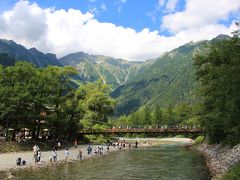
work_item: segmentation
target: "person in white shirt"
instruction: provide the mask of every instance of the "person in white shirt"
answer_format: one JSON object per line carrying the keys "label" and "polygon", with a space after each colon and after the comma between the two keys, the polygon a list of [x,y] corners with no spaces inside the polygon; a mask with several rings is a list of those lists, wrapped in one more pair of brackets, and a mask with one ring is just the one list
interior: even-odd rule
{"label": "person in white shirt", "polygon": [[42,152],[38,151],[37,156],[37,162],[40,162],[41,158],[41,153]]}
{"label": "person in white shirt", "polygon": [[69,156],[69,152],[68,148],[66,148],[65,153],[65,160],[67,160]]}

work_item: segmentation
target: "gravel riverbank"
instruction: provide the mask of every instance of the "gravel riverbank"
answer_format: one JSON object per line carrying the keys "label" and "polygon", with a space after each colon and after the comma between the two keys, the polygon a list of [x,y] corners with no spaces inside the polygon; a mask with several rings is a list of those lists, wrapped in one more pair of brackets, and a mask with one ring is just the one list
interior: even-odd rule
{"label": "gravel riverbank", "polygon": [[204,154],[204,157],[205,155],[207,165],[212,176],[212,179],[216,180],[221,179],[222,176],[227,172],[235,165],[239,163],[240,163],[240,144],[237,145],[231,148],[227,146],[223,146],[219,144],[210,145],[205,143],[191,147],[194,149]]}
{"label": "gravel riverbank", "polygon": [[[65,150],[61,150],[57,151],[57,162],[53,163],[54,162],[49,162],[49,158],[52,157],[52,151],[41,151],[41,155],[42,155],[40,163],[35,163],[34,160],[32,151],[21,152],[11,153],[4,153],[0,154],[0,175],[5,179],[10,179],[14,178],[11,173],[24,169],[31,169],[33,170],[44,167],[57,165],[63,163],[73,163],[78,161],[77,156],[80,148],[82,151],[83,160],[95,157],[100,157],[103,155],[107,155],[112,152],[116,151],[127,150],[129,149],[129,144],[131,144],[131,148],[135,146],[137,140],[138,147],[144,147],[157,145],[164,144],[170,144],[181,143],[185,145],[191,145],[194,140],[187,138],[164,138],[160,139],[156,138],[143,138],[123,139],[119,138],[120,142],[118,145],[126,143],[125,148],[121,147],[121,150],[119,150],[118,146],[110,146],[109,152],[107,152],[107,147],[100,145],[92,145],[92,154],[90,155],[87,154],[87,145],[81,145],[76,148],[69,148],[69,156],[67,162],[65,159]],[[16,159],[20,157],[28,162],[25,166],[16,166]],[[103,147],[102,155],[96,154],[93,152],[99,148],[97,147]]]}
{"label": "gravel riverbank", "polygon": [[[0,171],[10,172],[11,171],[27,168],[33,167],[34,168],[38,168],[50,165],[52,165],[67,162],[71,162],[76,161],[80,148],[82,152],[83,159],[87,159],[92,157],[95,156],[94,151],[98,149],[98,147],[102,147],[101,145],[99,146],[95,145],[91,146],[93,150],[91,154],[89,156],[87,153],[87,145],[81,145],[77,147],[79,148],[69,148],[69,154],[68,159],[66,162],[65,157],[65,150],[61,150],[57,151],[57,163],[49,162],[50,157],[52,157],[52,151],[42,151],[41,153],[42,157],[41,158],[41,162],[37,163],[34,162],[33,154],[34,153],[30,151],[26,152],[8,153],[6,153],[0,154]],[[28,163],[24,166],[17,166],[16,163],[16,159],[18,158],[20,157]],[[108,147],[104,146],[103,147],[102,155],[106,155],[108,152],[107,153],[107,148]],[[116,148],[110,147],[109,152],[115,151],[118,149]]]}
{"label": "gravel riverbank", "polygon": [[[32,151],[25,151],[27,152],[5,153],[0,154],[0,171],[7,171],[13,169],[19,169],[31,167],[41,167],[47,165],[52,164],[54,163],[49,163],[49,159],[52,155],[52,151],[41,151],[41,155],[42,155],[40,163],[36,163],[34,162],[33,153]],[[135,138],[133,139],[125,139],[126,143],[128,144],[132,144],[132,148],[134,146],[136,141],[138,142],[138,147],[143,147],[162,144],[167,143],[183,142],[184,143],[190,144],[194,141],[188,138],[164,138],[160,139],[154,138]],[[87,154],[87,145],[81,145],[77,147],[79,148],[69,148],[69,154],[68,161],[72,161],[77,160],[78,150],[81,149],[82,151],[83,159],[92,158],[90,157],[95,156],[93,152],[99,148],[97,147],[102,147],[102,145],[92,145],[93,153],[90,155]],[[60,150],[58,151],[57,152],[57,158],[58,162],[64,162],[65,160],[65,150]],[[17,166],[16,163],[16,159],[18,158],[20,157],[28,163],[24,166]],[[109,152],[116,151],[118,150],[117,145],[116,147],[110,146]],[[108,154],[106,146],[103,146],[103,155],[104,155]],[[129,149],[127,144],[125,149]],[[123,142],[123,138],[119,140]]]}

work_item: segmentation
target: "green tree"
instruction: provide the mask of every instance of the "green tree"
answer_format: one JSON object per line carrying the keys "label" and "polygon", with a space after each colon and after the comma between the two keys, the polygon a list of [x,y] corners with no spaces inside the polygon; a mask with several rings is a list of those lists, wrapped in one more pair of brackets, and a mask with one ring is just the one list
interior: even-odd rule
{"label": "green tree", "polygon": [[[0,116],[3,122],[7,129],[10,125],[15,130],[23,126],[23,125],[27,126],[28,124],[32,124],[34,113],[32,110],[33,97],[32,94],[34,86],[34,80],[36,76],[37,72],[36,68],[34,65],[24,62],[17,62],[15,66],[10,66],[5,68],[1,68],[0,85]],[[13,135],[15,132],[13,130]]]}
{"label": "green tree", "polygon": [[202,124],[206,129],[210,142],[215,143],[225,142],[226,143],[236,144],[240,142],[238,137],[240,136],[240,120],[239,122],[240,114],[240,62],[240,39],[236,36],[229,40],[224,40],[216,42],[206,49],[205,53],[199,54],[194,57],[197,68],[197,77],[201,85],[201,92],[203,99],[203,107],[201,112],[201,116]]}
{"label": "green tree", "polygon": [[192,107],[189,105],[185,103],[180,103],[182,104],[179,104],[175,107],[173,111],[174,111],[175,115],[175,125],[178,125],[186,121],[192,117],[193,116],[192,113],[193,115],[192,111]]}
{"label": "green tree", "polygon": [[0,53],[0,65],[7,66],[13,66],[15,63],[15,59],[11,57],[7,54],[6,53],[2,53],[1,55]]}
{"label": "green tree", "polygon": [[92,122],[97,123],[106,123],[108,119],[107,120],[108,115],[113,113],[114,106],[115,102],[105,94],[101,92],[99,92],[92,94],[87,100],[86,105],[89,111],[90,110],[92,113],[93,111]]}
{"label": "green tree", "polygon": [[152,113],[151,124],[155,126],[159,126],[163,125],[163,118],[162,111],[158,105],[156,105],[155,104],[154,109]]}
{"label": "green tree", "polygon": [[85,110],[86,112],[84,116],[82,121],[85,125],[86,128],[86,126],[91,127],[95,125],[96,124],[103,124],[101,125],[108,123],[108,117],[113,113],[116,102],[109,96],[110,88],[108,85],[104,84],[100,80],[95,83],[89,83],[85,85],[79,87],[77,91],[77,96],[82,99],[81,100],[82,105],[85,106]]}
{"label": "green tree", "polygon": [[45,68],[43,72],[45,77],[49,80],[49,81],[46,88],[49,90],[49,94],[47,96],[49,99],[49,103],[47,107],[46,105],[47,111],[50,115],[48,117],[48,122],[51,127],[54,128],[55,134],[54,132],[55,137],[57,137],[61,135],[66,133],[68,127],[67,123],[69,122],[69,112],[73,113],[69,111],[66,111],[66,102],[71,95],[72,93],[73,95],[75,90],[70,84],[70,77],[78,73],[77,72],[73,67],[63,67],[47,66],[49,67]]}
{"label": "green tree", "polygon": [[175,113],[174,115],[173,107],[171,107],[169,106],[165,111],[165,124],[169,126],[175,126],[176,124]]}

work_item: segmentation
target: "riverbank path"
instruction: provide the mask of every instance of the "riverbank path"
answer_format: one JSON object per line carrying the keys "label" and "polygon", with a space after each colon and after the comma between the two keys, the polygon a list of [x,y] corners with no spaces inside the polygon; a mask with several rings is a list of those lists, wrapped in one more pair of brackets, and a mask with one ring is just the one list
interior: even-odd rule
{"label": "riverbank path", "polygon": [[[36,164],[35,164],[32,151],[23,152],[19,152],[13,153],[15,152],[8,153],[4,153],[0,154],[0,171],[5,170],[11,169],[28,167],[36,165],[42,165],[48,163],[53,151],[42,151],[40,150],[42,156],[41,158],[41,162]],[[76,148],[72,147],[73,148],[69,148],[69,155],[68,159],[71,160],[77,160],[77,158],[80,148],[82,151],[82,153],[83,159],[88,158],[92,156],[94,156],[94,152],[98,147],[102,147],[102,146],[92,145],[92,154],[90,155],[87,154],[87,145],[80,145]],[[60,161],[65,160],[65,149],[61,150],[58,150],[57,153],[57,161]],[[16,163],[17,158],[19,158],[19,157],[26,161],[27,162],[26,166],[17,166]],[[107,147],[103,145],[103,154],[107,153]],[[109,151],[113,151],[114,150],[111,146]]]}

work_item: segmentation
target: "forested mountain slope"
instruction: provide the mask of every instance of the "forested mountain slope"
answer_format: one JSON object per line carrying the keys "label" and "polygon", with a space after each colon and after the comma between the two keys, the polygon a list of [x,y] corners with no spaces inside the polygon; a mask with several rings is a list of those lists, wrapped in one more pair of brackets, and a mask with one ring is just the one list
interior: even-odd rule
{"label": "forested mountain slope", "polygon": [[195,90],[198,85],[195,79],[195,70],[192,58],[196,51],[201,51],[208,44],[216,41],[220,41],[230,37],[225,35],[219,35],[219,36],[210,41],[203,41],[195,43],[191,42],[173,50],[156,59],[151,60],[144,62],[133,62],[100,55],[90,55],[83,52],[79,52],[67,55],[58,60],[54,54],[46,54],[42,53],[35,48],[29,49],[12,41],[0,39],[0,55],[1,53],[0,64],[5,66],[14,64],[14,60],[22,60],[30,62],[40,67],[44,67],[49,65],[66,66],[73,66],[78,70],[79,74],[72,78],[73,83],[78,86],[82,83],[93,82],[101,78],[104,83],[112,85],[113,92],[111,94],[113,98],[117,99],[116,115],[117,114],[129,113],[136,110],[141,106],[146,104],[151,105],[158,105],[162,107],[173,106],[181,102],[192,103],[196,101]]}
{"label": "forested mountain slope", "polygon": [[28,49],[21,45],[14,42],[15,41],[10,40],[0,39],[0,54],[6,53],[4,54],[6,54],[10,57],[14,58],[15,60],[26,61],[34,64],[38,67],[45,67],[49,65],[57,66],[61,66],[55,54],[53,54],[49,53],[45,54],[39,51],[35,48]]}
{"label": "forested mountain slope", "polygon": [[86,53],[82,52],[78,52],[76,53],[70,54],[61,58],[59,60],[63,65],[68,66],[74,66],[79,72],[81,78],[88,82],[93,82],[99,79],[102,79],[104,83],[106,83],[112,85],[113,90],[114,89],[126,83],[130,77],[134,76],[136,74],[141,70],[144,65],[144,63],[140,62],[133,62],[120,59],[115,59],[111,57],[98,55],[90,55]]}
{"label": "forested mountain slope", "polygon": [[229,36],[221,35],[211,41],[203,41],[195,43],[191,42],[173,50],[172,51],[157,59],[151,64],[147,65],[143,70],[134,76],[125,84],[121,86],[112,92],[112,97],[116,98],[118,101],[116,110],[116,114],[130,113],[145,104],[151,105],[156,104],[162,106],[160,107],[174,106],[179,103],[182,102],[192,103],[196,101],[195,90],[198,85],[195,79],[195,70],[192,58],[195,53],[206,47],[206,45],[214,41],[218,41],[227,38]]}
{"label": "forested mountain slope", "polygon": [[11,57],[7,54],[6,53],[2,53],[1,55],[0,53],[0,65],[5,66],[13,66],[15,63],[15,59]]}

